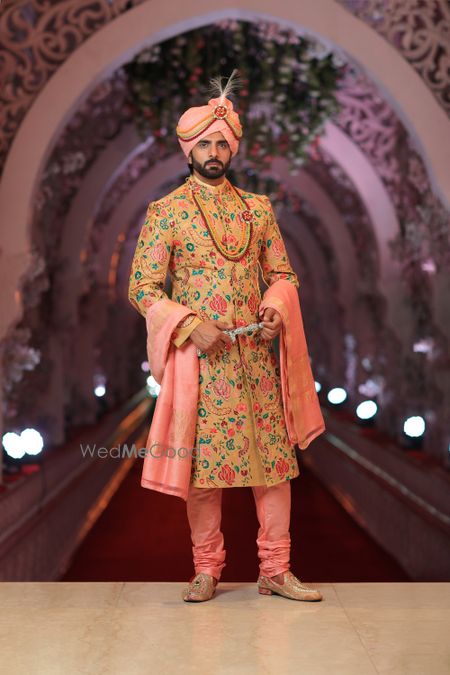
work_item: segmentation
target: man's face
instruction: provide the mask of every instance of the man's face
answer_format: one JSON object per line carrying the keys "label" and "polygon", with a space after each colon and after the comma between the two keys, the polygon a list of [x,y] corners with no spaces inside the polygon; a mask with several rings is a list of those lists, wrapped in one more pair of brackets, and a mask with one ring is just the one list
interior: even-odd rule
{"label": "man's face", "polygon": [[223,177],[230,165],[232,156],[230,146],[221,132],[216,132],[203,138],[195,145],[190,154],[191,163],[196,172],[202,176],[210,179]]}

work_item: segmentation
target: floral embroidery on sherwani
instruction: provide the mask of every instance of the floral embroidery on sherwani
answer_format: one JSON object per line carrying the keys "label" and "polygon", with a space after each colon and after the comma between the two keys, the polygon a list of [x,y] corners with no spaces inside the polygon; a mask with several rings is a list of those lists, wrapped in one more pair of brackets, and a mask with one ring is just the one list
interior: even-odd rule
{"label": "floral embroidery on sherwani", "polygon": [[[164,198],[150,204],[141,230],[132,264],[129,292],[130,303],[144,316],[150,304],[167,297],[163,289],[167,272],[172,278],[172,300],[191,308],[200,320],[220,320],[237,327],[260,321],[257,314],[261,298],[258,275],[260,266],[265,284],[270,285],[279,279],[286,279],[298,287],[299,281],[290,264],[282,237],[269,198],[239,190],[253,215],[251,243],[245,255],[239,261],[230,261],[218,252],[192,197],[191,184],[206,216],[214,219],[214,229],[233,252],[241,232],[237,216],[244,208],[228,180],[217,186],[209,186],[192,178]],[[195,448],[193,455],[191,481],[195,487],[227,487],[261,485],[272,485],[298,476],[299,469],[294,446],[289,442],[284,417],[279,367],[272,342],[262,339],[258,332],[251,335],[241,335],[228,347],[200,360],[199,387]],[[189,325],[195,328],[199,320]]]}

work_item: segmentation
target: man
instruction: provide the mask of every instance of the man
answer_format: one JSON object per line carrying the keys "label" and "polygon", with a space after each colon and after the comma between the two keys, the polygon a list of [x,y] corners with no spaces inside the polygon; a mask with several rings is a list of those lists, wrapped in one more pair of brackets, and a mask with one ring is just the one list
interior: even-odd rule
{"label": "man", "polygon": [[[271,204],[267,196],[248,193],[235,187],[224,177],[242,137],[242,128],[231,101],[223,95],[209,100],[208,105],[190,108],[180,118],[176,134],[187,158],[191,174],[184,184],[165,197],[150,204],[132,263],[129,293],[129,301],[151,324],[153,309],[159,305],[172,309],[177,302],[190,310],[170,335],[170,352],[186,349],[189,341],[197,348],[199,356],[198,396],[195,434],[197,453],[193,458],[187,502],[187,512],[192,537],[195,574],[182,594],[185,601],[205,601],[213,597],[225,563],[224,540],[220,530],[222,488],[252,486],[260,526],[257,540],[260,562],[259,593],[276,594],[298,600],[316,601],[322,599],[320,592],[304,585],[290,572],[290,481],[299,474],[295,448],[288,435],[283,406],[280,374],[272,342],[282,328],[282,316],[272,306],[260,311],[261,298],[258,280],[259,265],[267,286],[284,279],[298,289],[299,281],[290,264]],[[172,299],[168,299],[162,288],[168,271],[173,283]],[[241,332],[231,338],[227,331],[241,328]],[[155,482],[143,480],[142,485],[154,488]],[[310,439],[323,430],[316,425]]]}

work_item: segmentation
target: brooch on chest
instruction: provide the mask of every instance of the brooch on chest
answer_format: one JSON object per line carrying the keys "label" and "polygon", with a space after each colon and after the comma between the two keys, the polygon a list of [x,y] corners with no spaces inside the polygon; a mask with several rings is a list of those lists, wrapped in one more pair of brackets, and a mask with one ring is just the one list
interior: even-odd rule
{"label": "brooch on chest", "polygon": [[207,216],[196,194],[197,190],[196,186],[189,181],[192,197],[201,215],[210,236],[217,251],[225,258],[232,261],[238,261],[245,256],[251,242],[254,216],[244,197],[242,197],[234,186],[230,183],[231,188],[233,189],[243,207],[243,211],[238,211],[237,217],[240,227],[240,234],[237,245],[231,250],[224,246],[214,224],[214,219]]}

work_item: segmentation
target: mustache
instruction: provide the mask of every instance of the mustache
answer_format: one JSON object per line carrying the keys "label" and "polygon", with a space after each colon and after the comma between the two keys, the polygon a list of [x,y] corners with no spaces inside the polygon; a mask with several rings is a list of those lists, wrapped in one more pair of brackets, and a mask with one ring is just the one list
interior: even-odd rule
{"label": "mustache", "polygon": [[203,166],[207,166],[209,164],[221,164],[219,165],[223,166],[223,163],[219,160],[210,160],[204,163],[206,164]]}

